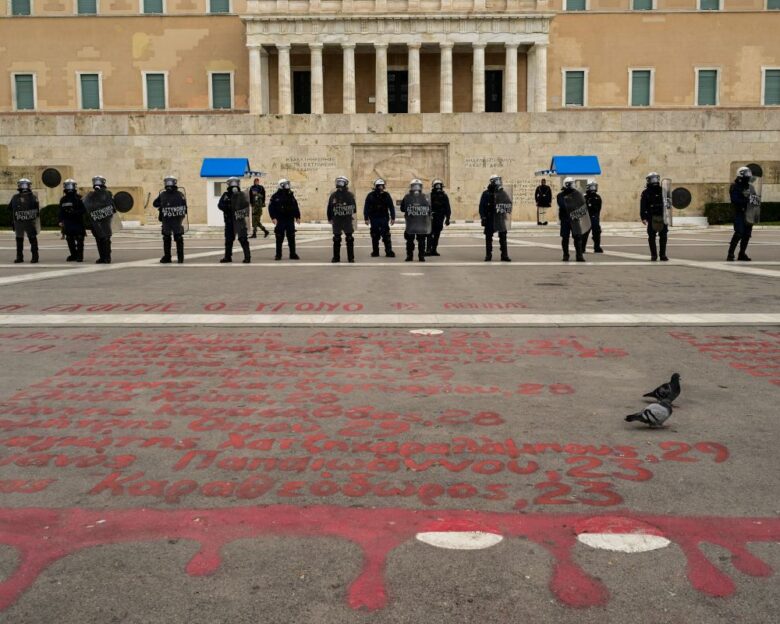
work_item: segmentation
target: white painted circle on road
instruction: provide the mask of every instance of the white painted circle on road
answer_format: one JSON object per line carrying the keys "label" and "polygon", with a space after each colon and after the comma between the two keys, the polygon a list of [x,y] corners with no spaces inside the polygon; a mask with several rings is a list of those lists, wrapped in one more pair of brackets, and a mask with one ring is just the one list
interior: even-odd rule
{"label": "white painted circle on road", "polygon": [[424,276],[424,273],[401,273],[402,276]]}
{"label": "white painted circle on road", "polygon": [[488,548],[497,544],[503,540],[502,536],[497,534],[479,531],[439,531],[435,532],[424,532],[416,534],[416,539],[424,543],[441,548],[459,550],[476,550]]}
{"label": "white painted circle on road", "polygon": [[666,547],[670,544],[670,540],[660,536],[635,533],[582,533],[577,536],[578,541],[590,547],[604,550],[627,553],[631,553],[648,552]]}
{"label": "white painted circle on road", "polygon": [[417,335],[440,335],[444,333],[443,330],[437,329],[413,329],[409,333]]}

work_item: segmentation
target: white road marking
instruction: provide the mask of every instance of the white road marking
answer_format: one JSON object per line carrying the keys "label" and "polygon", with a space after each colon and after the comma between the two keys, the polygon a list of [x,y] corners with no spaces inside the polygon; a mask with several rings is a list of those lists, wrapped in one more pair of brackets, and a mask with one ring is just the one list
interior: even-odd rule
{"label": "white road marking", "polygon": [[635,553],[646,552],[663,548],[668,546],[671,542],[667,539],[663,537],[654,535],[631,533],[582,533],[577,536],[578,541],[590,547],[604,550],[627,553]]}
{"label": "white road marking", "polygon": [[410,334],[421,335],[431,336],[432,335],[440,335],[444,333],[443,330],[435,329],[415,329],[409,331]]}
{"label": "white road marking", "polygon": [[502,536],[497,534],[478,531],[443,531],[439,532],[425,532],[417,533],[415,537],[419,541],[440,548],[459,550],[477,550],[491,547],[499,543],[503,540]]}

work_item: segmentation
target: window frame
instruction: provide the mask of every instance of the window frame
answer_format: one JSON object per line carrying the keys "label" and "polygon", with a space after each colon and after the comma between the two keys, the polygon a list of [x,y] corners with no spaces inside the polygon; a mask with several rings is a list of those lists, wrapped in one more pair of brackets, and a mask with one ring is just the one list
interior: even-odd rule
{"label": "window frame", "polygon": [[[149,111],[169,111],[169,74],[168,70],[141,70],[142,80],[142,93],[144,110]],[[164,79],[164,108],[150,108],[148,101],[147,75],[163,75]]]}
{"label": "window frame", "polygon": [[634,0],[629,0],[630,2],[630,10],[633,12],[644,12],[653,11],[657,10],[657,4],[658,0],[651,0],[652,5],[650,9],[635,9],[634,6]]}
{"label": "window frame", "polygon": [[[38,110],[37,81],[37,74],[33,71],[14,71],[10,73],[11,85],[12,109],[15,112],[34,112]],[[16,77],[18,75],[26,76],[28,75],[32,75],[33,93],[33,105],[32,109],[19,109],[18,106],[17,96]]]}
{"label": "window frame", "polygon": [[[77,103],[79,112],[104,111],[103,86],[103,74],[102,70],[85,70],[83,71],[76,71]],[[99,100],[97,109],[83,109],[81,75],[91,75],[95,73],[98,77],[98,94]]]}
{"label": "window frame", "polygon": [[780,66],[761,66],[761,87],[760,106],[765,107],[780,107],[780,103],[776,104],[769,104],[765,103],[766,91],[766,83],[767,71],[780,71]]}
{"label": "window frame", "polygon": [[[655,67],[628,67],[628,107],[632,109],[641,109],[652,108],[654,105],[654,101]],[[632,104],[633,94],[633,71],[645,71],[650,73],[649,98],[649,102],[647,106],[636,106]]]}
{"label": "window frame", "polygon": [[7,0],[7,17],[31,17],[35,15],[34,8],[34,0],[29,0],[30,10],[29,15],[13,15],[13,0]]}
{"label": "window frame", "polygon": [[[695,75],[694,104],[695,107],[716,107],[720,106],[721,67],[713,66],[695,66],[694,71]],[[699,104],[699,75],[701,71],[716,71],[716,83],[715,104]]]}
{"label": "window frame", "polygon": [[212,0],[208,0],[207,7],[209,15],[228,15],[233,13],[233,0],[228,0],[228,11],[224,13],[221,12],[217,13],[212,12],[211,8]]}
{"label": "window frame", "polygon": [[[563,108],[573,108],[575,109],[588,107],[588,98],[589,68],[585,67],[561,67],[562,77],[562,87],[561,91],[562,99],[561,103]],[[566,103],[566,76],[567,72],[583,72],[583,105],[570,105]]]}
{"label": "window frame", "polygon": [[723,11],[723,0],[717,0],[718,4],[718,9],[703,9],[702,4],[703,0],[697,0],[697,11],[708,12],[712,12]]}
{"label": "window frame", "polygon": [[100,15],[100,0],[95,0],[96,6],[96,11],[94,14],[90,14],[84,13],[86,14],[79,13],[78,8],[78,0],[74,0],[74,15],[77,16],[87,16],[85,17]]}
{"label": "window frame", "polygon": [[[208,86],[209,110],[220,111],[230,111],[235,110],[235,72],[232,70],[227,71],[219,70],[210,70],[207,72],[208,76]],[[230,74],[230,108],[218,108],[214,107],[213,95],[213,80],[212,78],[213,74]]]}
{"label": "window frame", "polygon": [[589,11],[591,7],[591,0],[585,0],[585,9],[568,9],[568,0],[563,0],[563,13],[570,12],[576,13],[580,12]]}
{"label": "window frame", "polygon": [[162,6],[162,13],[146,13],[144,10],[144,4],[145,0],[139,0],[139,13],[142,15],[152,15],[150,16],[167,15],[167,0],[161,0]]}
{"label": "window frame", "polygon": [[780,7],[773,9],[769,7],[769,1],[771,0],[765,0],[765,6],[764,10],[769,11],[780,11]]}

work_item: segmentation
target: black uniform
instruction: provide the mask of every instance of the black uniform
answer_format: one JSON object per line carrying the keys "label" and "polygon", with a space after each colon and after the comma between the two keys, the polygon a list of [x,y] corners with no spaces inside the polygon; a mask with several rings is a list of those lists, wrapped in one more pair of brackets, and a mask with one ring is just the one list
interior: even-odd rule
{"label": "black uniform", "polygon": [[542,222],[542,217],[547,208],[551,208],[552,198],[552,189],[547,185],[540,185],[535,189],[535,201],[537,208],[537,225],[547,225],[546,221]]}
{"label": "black uniform", "polygon": [[266,202],[266,192],[264,187],[259,184],[251,186],[249,190],[249,198],[252,210],[253,229],[252,238],[256,238],[258,228],[263,232],[265,237],[269,236],[269,231],[263,226],[261,221],[263,212]]}
{"label": "black uniform", "polygon": [[372,257],[379,257],[379,243],[380,237],[384,244],[385,253],[387,257],[395,257],[392,247],[390,228],[390,223],[395,221],[395,210],[392,198],[387,191],[373,190],[367,194],[364,204],[364,220],[370,224],[370,232],[372,244]]}
{"label": "black uniform", "polygon": [[649,246],[651,254],[651,260],[656,261],[659,255],[656,243],[656,235],[660,243],[660,259],[664,261],[668,260],[666,253],[668,233],[668,226],[664,221],[665,200],[662,188],[657,184],[650,184],[641,192],[640,205],[640,219],[647,223],[647,230]]}
{"label": "black uniform", "polygon": [[[570,216],[565,204],[565,197],[570,194],[577,192],[575,188],[564,187],[556,196],[556,202],[558,206],[558,215],[560,226],[561,245],[563,253],[563,261],[569,261],[569,241],[573,234]],[[573,235],[576,261],[584,261],[583,255],[585,242],[582,236]]]}
{"label": "black uniform", "polygon": [[738,258],[741,260],[749,260],[746,251],[750,239],[752,235],[753,225],[747,222],[746,213],[750,200],[750,179],[739,176],[730,187],[730,199],[734,213],[734,233],[729,245],[727,260],[734,260],[734,254],[738,243],[740,248]]}
{"label": "black uniform", "polygon": [[[249,200],[245,194],[238,189],[233,193],[229,188],[221,197],[218,203],[218,207],[223,213],[225,225],[225,255],[220,262],[227,263],[232,262],[233,242],[237,237],[244,253],[244,263],[251,262],[251,254],[248,241],[248,222]],[[246,213],[246,217],[241,216]]]}
{"label": "black uniform", "polygon": [[103,186],[88,193],[84,200],[85,207],[90,220],[92,233],[95,238],[99,256],[97,264],[111,264],[111,248],[112,226],[113,216],[116,212],[112,193]]}
{"label": "black uniform", "polygon": [[74,190],[65,192],[59,203],[58,220],[65,236],[70,254],[66,260],[70,261],[83,262],[84,248],[84,241],[86,234],[85,222],[86,210],[82,197]]}
{"label": "black uniform", "polygon": [[272,196],[269,203],[269,215],[271,219],[276,221],[275,231],[276,243],[276,260],[282,260],[282,246],[286,235],[291,261],[300,259],[296,253],[295,234],[295,223],[301,217],[298,203],[291,189],[278,189]]}
{"label": "black uniform", "polygon": [[16,244],[16,256],[15,263],[23,263],[23,256],[24,236],[26,235],[30,243],[31,253],[31,263],[37,263],[39,259],[39,248],[37,238],[40,226],[40,207],[38,199],[32,191],[27,190],[16,193],[11,199],[8,206],[11,214],[12,228],[15,232]]}
{"label": "black uniform", "polygon": [[327,219],[332,226],[333,236],[333,262],[340,262],[341,235],[345,235],[348,262],[354,262],[354,221],[357,210],[355,195],[346,189],[338,189],[330,195],[326,209]]}
{"label": "black uniform", "polygon": [[441,255],[437,251],[440,236],[445,224],[449,226],[451,215],[451,208],[449,198],[445,191],[433,189],[430,198],[432,213],[432,231],[428,238],[427,245],[426,255],[435,256]]}
{"label": "black uniform", "polygon": [[591,230],[585,233],[583,240],[583,252],[586,249],[589,236],[592,231],[594,248],[594,253],[602,253],[603,251],[600,244],[601,240],[600,213],[602,208],[602,199],[597,191],[588,190],[584,196],[591,223]]}
{"label": "black uniform", "polygon": [[493,237],[494,233],[498,231],[500,249],[502,261],[509,261],[508,252],[507,231],[496,230],[497,200],[496,194],[503,190],[489,185],[481,195],[479,207],[479,213],[485,236],[486,252],[485,261],[492,261]]}
{"label": "black uniform", "polygon": [[187,214],[187,204],[185,196],[175,186],[163,190],[153,202],[153,206],[158,208],[158,218],[162,225],[162,230],[164,253],[161,263],[171,263],[171,238],[175,239],[178,263],[184,263],[184,245],[183,241],[184,229],[184,219]]}
{"label": "black uniform", "polygon": [[412,261],[415,247],[415,239],[417,243],[419,261],[425,261],[426,249],[426,242],[432,231],[431,207],[427,197],[421,192],[410,192],[403,197],[400,207],[401,212],[405,214],[405,231],[404,236],[406,243],[406,261]]}

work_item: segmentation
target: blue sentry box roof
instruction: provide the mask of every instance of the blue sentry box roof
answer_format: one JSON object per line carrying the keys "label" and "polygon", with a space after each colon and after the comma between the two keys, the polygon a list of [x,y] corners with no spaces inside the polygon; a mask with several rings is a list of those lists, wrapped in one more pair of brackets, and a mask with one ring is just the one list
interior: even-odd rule
{"label": "blue sentry box roof", "polygon": [[601,175],[602,171],[597,156],[593,155],[584,155],[580,156],[553,156],[550,167],[550,170],[554,172],[558,175]]}
{"label": "blue sentry box roof", "polygon": [[250,171],[249,159],[245,158],[204,158],[200,173],[200,177],[209,178],[214,177],[218,178],[235,176],[242,177]]}

